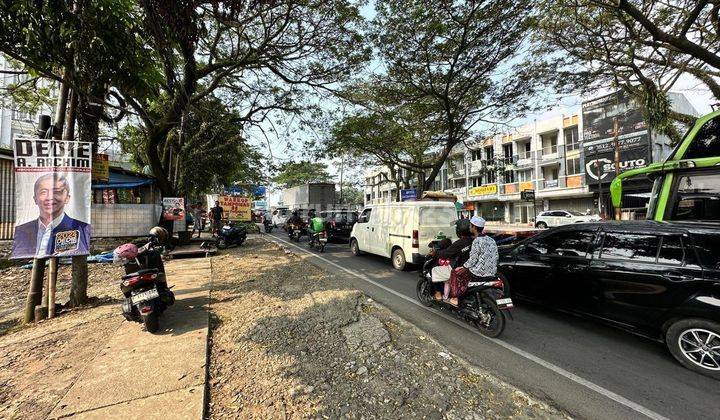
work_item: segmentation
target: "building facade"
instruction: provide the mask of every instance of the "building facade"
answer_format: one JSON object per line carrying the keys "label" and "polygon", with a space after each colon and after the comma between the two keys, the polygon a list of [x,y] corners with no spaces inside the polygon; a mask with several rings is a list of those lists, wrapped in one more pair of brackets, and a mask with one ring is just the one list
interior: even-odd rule
{"label": "building facade", "polygon": [[[626,133],[620,130],[619,138],[635,147],[621,148],[621,169],[628,169],[631,163],[642,165],[663,159],[672,151],[668,137],[650,134],[642,121],[636,121],[639,110],[618,93],[594,100],[612,105],[593,109],[587,103],[554,116],[531,122],[516,129],[456,147],[449,156],[435,182],[433,189],[455,194],[465,215],[479,215],[490,221],[525,224],[532,223],[537,213],[548,210],[561,209],[593,214],[608,213],[610,176],[597,175],[595,167],[608,166],[600,146],[611,144],[614,132],[604,132],[586,143],[583,138],[594,132],[585,127],[585,120],[590,121],[593,129],[618,120],[628,121]],[[398,200],[399,196],[396,185],[389,177],[387,168],[373,168],[366,173],[365,205]],[[671,97],[674,109],[691,114],[697,114],[683,95],[672,93]],[[624,156],[639,152],[643,156],[628,158],[625,164]],[[641,207],[630,217],[641,217]],[[649,190],[649,186],[641,185],[639,189]],[[533,192],[534,200],[529,198],[527,192]],[[614,163],[610,161],[610,171],[614,171]]]}

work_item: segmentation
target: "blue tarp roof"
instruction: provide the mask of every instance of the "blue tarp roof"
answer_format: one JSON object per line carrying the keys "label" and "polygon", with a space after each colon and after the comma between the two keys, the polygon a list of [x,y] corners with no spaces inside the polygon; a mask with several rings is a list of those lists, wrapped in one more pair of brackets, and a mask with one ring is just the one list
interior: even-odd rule
{"label": "blue tarp roof", "polygon": [[135,176],[119,172],[116,172],[111,169],[109,176],[109,181],[105,183],[94,183],[92,186],[93,189],[107,189],[111,188],[113,189],[132,188],[140,186],[152,184],[154,183],[154,179],[144,178],[146,177]]}

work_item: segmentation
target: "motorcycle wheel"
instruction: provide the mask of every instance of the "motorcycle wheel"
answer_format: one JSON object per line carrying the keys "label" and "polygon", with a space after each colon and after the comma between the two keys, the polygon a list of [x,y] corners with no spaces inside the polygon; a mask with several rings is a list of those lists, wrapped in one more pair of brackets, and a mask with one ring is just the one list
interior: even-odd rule
{"label": "motorcycle wheel", "polygon": [[419,302],[425,306],[431,306],[433,302],[433,295],[431,285],[431,283],[424,279],[420,279],[417,284],[416,288],[416,292]]}
{"label": "motorcycle wheel", "polygon": [[143,323],[147,331],[151,333],[156,333],[159,329],[159,318],[156,312],[152,311],[149,315],[143,315],[142,317]]}
{"label": "motorcycle wheel", "polygon": [[217,248],[220,249],[226,249],[227,247],[227,242],[223,239],[219,239],[217,242]]}
{"label": "motorcycle wheel", "polygon": [[[477,310],[480,317],[475,323],[475,325],[483,335],[493,338],[499,337],[505,329],[506,321],[505,316],[493,300],[483,295],[481,303],[479,301]],[[484,315],[490,318],[486,322],[483,321],[483,315]]]}
{"label": "motorcycle wheel", "polygon": [[325,245],[321,243],[320,248],[319,246],[319,251],[320,253],[324,253],[325,247]]}

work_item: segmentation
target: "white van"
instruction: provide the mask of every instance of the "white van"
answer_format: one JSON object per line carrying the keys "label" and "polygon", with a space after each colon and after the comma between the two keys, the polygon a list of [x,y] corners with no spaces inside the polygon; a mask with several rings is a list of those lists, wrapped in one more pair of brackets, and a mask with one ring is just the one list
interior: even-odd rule
{"label": "white van", "polygon": [[289,208],[285,207],[278,207],[273,211],[272,216],[272,223],[275,228],[282,227],[285,225],[286,221],[290,214]]}
{"label": "white van", "polygon": [[420,201],[380,204],[366,207],[359,217],[352,230],[350,244],[351,250],[354,255],[359,255],[364,252],[389,257],[395,269],[403,270],[408,262],[415,264],[421,263],[422,259],[429,251],[428,244],[439,234],[443,234],[452,240],[456,240],[455,227],[457,216],[455,204],[451,202]]}

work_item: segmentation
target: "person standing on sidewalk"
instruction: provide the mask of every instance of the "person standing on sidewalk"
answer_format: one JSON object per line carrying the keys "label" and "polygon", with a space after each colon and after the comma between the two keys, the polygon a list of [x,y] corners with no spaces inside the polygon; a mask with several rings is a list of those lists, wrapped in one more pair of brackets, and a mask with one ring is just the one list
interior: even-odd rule
{"label": "person standing on sidewalk", "polygon": [[194,220],[193,229],[191,236],[196,230],[198,233],[198,239],[201,235],[202,231],[202,219],[204,211],[203,211],[201,201],[192,206],[192,211]]}
{"label": "person standing on sidewalk", "polygon": [[219,201],[215,201],[215,206],[212,208],[210,210],[212,221],[212,233],[214,237],[222,226],[222,218],[224,209],[220,205]]}

